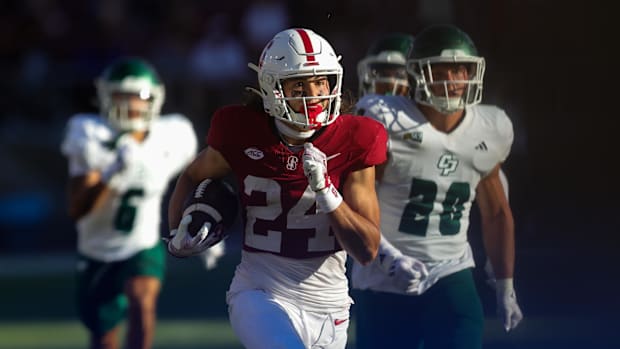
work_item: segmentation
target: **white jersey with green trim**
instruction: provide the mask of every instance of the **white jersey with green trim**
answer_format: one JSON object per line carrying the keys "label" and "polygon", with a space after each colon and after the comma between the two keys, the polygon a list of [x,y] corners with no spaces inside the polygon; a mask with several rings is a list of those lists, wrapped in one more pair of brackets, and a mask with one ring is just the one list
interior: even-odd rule
{"label": "white jersey with green trim", "polygon": [[417,258],[427,264],[432,277],[434,266],[445,265],[434,272],[445,276],[445,271],[453,272],[473,264],[471,249],[467,240],[470,210],[479,181],[508,156],[513,139],[512,123],[503,110],[494,106],[480,105],[466,108],[465,116],[459,125],[450,133],[440,132],[431,125],[410,98],[399,96],[385,96],[369,95],[362,98],[357,105],[359,113],[373,118],[383,123],[389,134],[389,158],[383,177],[377,188],[381,212],[381,228],[383,236],[404,254]]}
{"label": "white jersey with green trim", "polygon": [[[136,143],[134,159],[122,173],[123,190],[113,190],[100,208],[89,212],[77,221],[78,241],[78,251],[86,256],[106,262],[126,259],[140,251],[155,246],[160,239],[160,225],[162,213],[162,199],[171,181],[195,156],[197,149],[197,138],[191,122],[183,115],[172,114],[161,116],[154,121],[144,142]],[[106,120],[95,114],[77,114],[68,121],[65,137],[61,146],[62,153],[69,159],[69,176],[80,176],[92,170],[101,170],[115,161],[117,145],[128,135],[119,135],[107,124]]]}

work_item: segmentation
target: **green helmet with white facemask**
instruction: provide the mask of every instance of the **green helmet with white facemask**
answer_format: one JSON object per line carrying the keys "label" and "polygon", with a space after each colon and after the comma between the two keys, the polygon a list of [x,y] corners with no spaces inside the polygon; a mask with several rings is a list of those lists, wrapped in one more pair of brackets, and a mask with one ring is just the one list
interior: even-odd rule
{"label": "green helmet with white facemask", "polygon": [[[407,71],[412,76],[415,87],[413,93],[414,99],[420,104],[431,106],[442,113],[447,114],[481,102],[485,67],[485,59],[480,56],[471,38],[463,31],[453,25],[434,25],[425,29],[416,36],[407,63]],[[433,65],[451,63],[462,65],[467,69],[467,80],[434,80]],[[461,84],[465,86],[461,97],[449,97],[448,92],[448,84]],[[444,93],[432,94],[431,87],[439,86]]]}
{"label": "green helmet with white facemask", "polygon": [[[159,116],[165,97],[165,90],[160,78],[154,68],[142,58],[128,57],[116,61],[107,67],[95,81],[101,114],[108,119],[111,125],[120,131],[144,131],[148,129],[153,121]],[[128,99],[113,98],[114,94],[129,95],[137,95],[141,99],[148,101],[147,107],[138,111],[138,116],[130,117]]]}
{"label": "green helmet with white facemask", "polygon": [[366,56],[358,63],[357,68],[359,85],[358,90],[360,96],[372,93],[377,93],[377,84],[381,83],[392,86],[392,91],[386,91],[390,94],[395,94],[399,86],[405,87],[409,86],[406,69],[406,61],[413,42],[413,36],[408,34],[400,33],[390,33],[373,42],[368,51]]}

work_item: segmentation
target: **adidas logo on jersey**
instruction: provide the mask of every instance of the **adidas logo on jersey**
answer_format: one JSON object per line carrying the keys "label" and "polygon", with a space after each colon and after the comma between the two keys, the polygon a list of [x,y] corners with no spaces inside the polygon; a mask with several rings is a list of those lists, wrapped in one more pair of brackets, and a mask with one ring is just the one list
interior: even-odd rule
{"label": "adidas logo on jersey", "polygon": [[488,148],[485,142],[483,140],[482,142],[478,144],[475,148],[475,150],[487,151],[488,149]]}

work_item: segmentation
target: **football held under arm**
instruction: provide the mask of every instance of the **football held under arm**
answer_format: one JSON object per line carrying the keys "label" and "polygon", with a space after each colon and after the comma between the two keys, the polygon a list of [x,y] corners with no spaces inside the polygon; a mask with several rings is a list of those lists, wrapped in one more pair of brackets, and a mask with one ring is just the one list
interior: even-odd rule
{"label": "football held under arm", "polygon": [[218,179],[205,179],[192,191],[190,196],[185,200],[183,216],[177,229],[172,229],[168,241],[168,251],[176,257],[185,257],[201,253],[224,239],[227,235],[226,229],[234,222],[238,210],[236,194],[231,186],[222,180]]}
{"label": "football held under arm", "polygon": [[168,218],[170,231],[178,227],[183,215],[184,203],[189,194],[200,182],[206,178],[221,178],[228,174],[231,170],[230,166],[226,160],[220,152],[211,147],[207,147],[196,156],[196,157],[181,174],[177,181],[169,202],[168,211]]}

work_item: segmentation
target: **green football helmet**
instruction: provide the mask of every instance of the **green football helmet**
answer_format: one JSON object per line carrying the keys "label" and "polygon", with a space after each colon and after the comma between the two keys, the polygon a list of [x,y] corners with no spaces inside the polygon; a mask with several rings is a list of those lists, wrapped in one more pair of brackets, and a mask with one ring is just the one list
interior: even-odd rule
{"label": "green football helmet", "polygon": [[[419,104],[431,106],[443,114],[450,114],[465,107],[480,103],[482,98],[483,80],[485,68],[485,58],[479,56],[476,48],[470,37],[457,27],[450,25],[434,25],[425,29],[416,36],[407,63],[407,71],[412,76],[415,87],[413,92],[414,98]],[[467,69],[468,80],[434,80],[433,65],[451,63],[462,65]],[[449,84],[462,84],[466,87],[461,97],[449,97],[448,88]],[[441,86],[444,93],[439,95],[433,94],[430,88],[435,86]]]}
{"label": "green football helmet", "polygon": [[[148,129],[153,121],[159,116],[165,97],[165,90],[160,78],[154,68],[142,58],[128,57],[116,61],[107,67],[95,81],[101,114],[108,119],[111,125],[119,131],[144,131]],[[130,117],[128,98],[113,98],[115,94],[128,95],[137,95],[142,99],[148,101],[146,108],[137,111],[140,115]]]}
{"label": "green football helmet", "polygon": [[377,84],[383,84],[388,87],[385,94],[397,94],[397,91],[402,90],[408,91],[409,83],[406,68],[406,62],[408,55],[413,43],[413,36],[408,34],[400,33],[391,33],[375,41],[370,47],[365,58],[360,61],[357,67],[359,84],[358,89],[360,97],[367,94],[376,93],[383,93],[384,88],[377,89]]}

